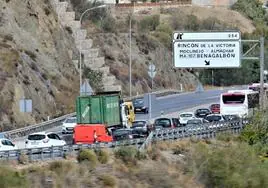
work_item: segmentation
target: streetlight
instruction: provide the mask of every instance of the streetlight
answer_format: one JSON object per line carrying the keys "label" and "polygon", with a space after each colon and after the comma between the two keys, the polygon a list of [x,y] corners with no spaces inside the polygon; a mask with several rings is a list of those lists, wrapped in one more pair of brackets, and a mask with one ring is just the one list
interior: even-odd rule
{"label": "streetlight", "polygon": [[134,1],[133,10],[131,14],[130,13],[129,24],[129,41],[130,39],[129,44],[130,42],[129,46],[130,44],[129,49],[129,54],[130,52],[129,57],[129,94],[131,98],[132,96],[132,35],[131,37],[132,33],[132,14],[135,13],[135,3]]}
{"label": "streetlight", "polygon": [[[79,72],[80,80],[79,78],[80,82],[80,88],[79,86],[80,92],[80,96],[81,94],[82,78],[82,70],[81,66],[82,56],[81,50],[82,48],[81,44],[81,40],[80,38],[79,49],[80,47],[79,52]],[[100,8],[103,8],[107,6],[105,5],[98,5],[100,6],[93,7],[86,10],[81,14],[80,19],[80,28],[82,25],[82,19],[86,12],[87,13],[89,11]]]}

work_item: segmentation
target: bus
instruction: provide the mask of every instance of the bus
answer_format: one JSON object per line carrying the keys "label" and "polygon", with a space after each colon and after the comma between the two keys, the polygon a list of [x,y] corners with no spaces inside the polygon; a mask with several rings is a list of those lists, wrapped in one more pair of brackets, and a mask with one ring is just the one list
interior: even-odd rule
{"label": "bus", "polygon": [[259,103],[259,93],[260,92],[249,89],[247,90],[230,90],[225,93],[222,93],[220,97],[220,111],[222,115],[237,115],[240,117],[250,117],[253,115],[254,109],[258,107]]}

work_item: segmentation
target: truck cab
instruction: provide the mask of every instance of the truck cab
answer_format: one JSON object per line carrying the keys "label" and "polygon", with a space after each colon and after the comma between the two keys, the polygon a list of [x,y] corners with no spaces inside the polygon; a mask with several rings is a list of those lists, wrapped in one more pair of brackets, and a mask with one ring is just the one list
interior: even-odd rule
{"label": "truck cab", "polygon": [[124,121],[127,123],[124,123],[128,126],[126,127],[130,127],[135,120],[135,116],[133,103],[128,101],[129,102],[126,102],[122,103],[121,108],[121,113],[122,111],[121,115],[123,123]]}

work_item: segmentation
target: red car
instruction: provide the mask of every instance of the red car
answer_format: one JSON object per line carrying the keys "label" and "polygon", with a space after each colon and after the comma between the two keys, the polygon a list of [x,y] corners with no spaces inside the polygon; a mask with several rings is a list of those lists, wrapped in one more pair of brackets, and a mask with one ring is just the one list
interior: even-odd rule
{"label": "red car", "polygon": [[220,113],[220,104],[211,104],[210,107],[211,112],[214,113]]}

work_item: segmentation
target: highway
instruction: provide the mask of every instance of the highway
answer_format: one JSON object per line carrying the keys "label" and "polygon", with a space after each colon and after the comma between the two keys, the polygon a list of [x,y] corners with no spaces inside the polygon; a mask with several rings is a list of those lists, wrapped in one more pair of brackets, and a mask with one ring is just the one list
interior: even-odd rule
{"label": "highway", "polygon": [[[165,116],[165,114],[169,114],[173,112],[183,111],[184,110],[186,111],[197,106],[214,103],[219,103],[220,95],[221,93],[225,92],[231,88],[223,88],[225,89],[221,89],[207,90],[203,92],[195,92],[178,94],[172,95],[156,98],[152,98],[152,112],[151,117],[154,118],[161,116],[161,111],[163,111]],[[54,132],[58,133],[63,139],[67,140],[71,140],[72,135],[62,135],[61,131],[61,127],[60,126],[46,131]],[[25,138],[20,138],[15,140],[14,139],[15,144],[20,148],[24,147],[24,144]],[[148,120],[149,118],[149,114],[136,114],[136,119],[139,120]],[[237,89],[241,89],[241,87],[239,88],[235,88]]]}

